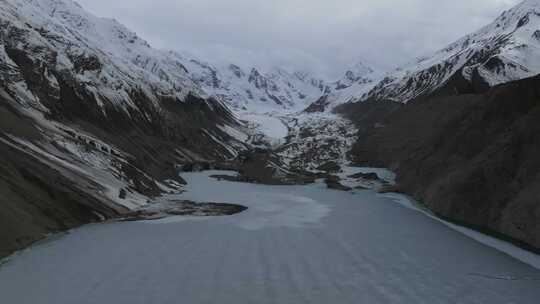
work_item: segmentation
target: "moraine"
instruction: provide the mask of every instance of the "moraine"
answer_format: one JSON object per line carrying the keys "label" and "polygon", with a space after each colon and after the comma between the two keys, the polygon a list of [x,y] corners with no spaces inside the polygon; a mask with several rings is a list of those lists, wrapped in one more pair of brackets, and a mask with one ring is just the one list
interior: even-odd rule
{"label": "moraine", "polygon": [[185,200],[236,203],[249,207],[247,211],[228,217],[172,217],[156,221],[136,222],[117,222],[89,225],[35,246],[14,256],[0,268],[0,292],[2,303],[116,303],[351,303],[536,303],[540,295],[540,271],[497,250],[482,244],[415,210],[396,203],[404,199],[368,191],[344,192],[329,190],[321,183],[305,186],[270,186],[218,181],[208,178],[213,172],[183,174],[188,183],[187,192],[174,198]]}

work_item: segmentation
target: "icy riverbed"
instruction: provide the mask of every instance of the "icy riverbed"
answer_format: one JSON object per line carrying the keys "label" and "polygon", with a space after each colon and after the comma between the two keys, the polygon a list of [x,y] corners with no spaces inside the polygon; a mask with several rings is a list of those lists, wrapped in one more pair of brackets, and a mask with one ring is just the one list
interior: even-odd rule
{"label": "icy riverbed", "polygon": [[396,202],[396,197],[377,194],[369,190],[353,193],[327,190],[323,184],[304,186],[264,186],[212,180],[208,176],[217,172],[190,173],[184,176],[189,184],[187,192],[178,197],[185,200],[223,202],[240,204],[249,207],[247,211],[228,217],[172,217],[157,221],[99,224],[86,226],[22,252],[0,267],[0,303],[34,304],[111,303],[118,304],[219,303],[537,303],[540,296],[540,271],[501,252],[484,245],[413,209]]}

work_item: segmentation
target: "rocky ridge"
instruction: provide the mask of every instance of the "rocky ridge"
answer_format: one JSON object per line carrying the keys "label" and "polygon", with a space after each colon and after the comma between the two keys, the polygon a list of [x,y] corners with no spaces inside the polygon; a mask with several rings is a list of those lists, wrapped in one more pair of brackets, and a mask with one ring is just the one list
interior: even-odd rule
{"label": "rocky ridge", "polygon": [[539,38],[540,18],[540,3],[536,0],[526,0],[509,10],[502,13],[495,21],[476,32],[465,36],[457,41],[434,53],[423,57],[388,74],[374,87],[366,93],[357,96],[355,100],[390,100],[405,103],[420,97],[428,95],[445,88],[448,94],[457,94],[482,92],[496,85],[534,76],[540,73],[540,42]]}

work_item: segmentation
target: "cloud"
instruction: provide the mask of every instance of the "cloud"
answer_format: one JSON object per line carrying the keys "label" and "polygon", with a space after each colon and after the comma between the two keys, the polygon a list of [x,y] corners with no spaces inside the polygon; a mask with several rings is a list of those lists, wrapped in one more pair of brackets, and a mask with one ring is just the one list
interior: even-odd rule
{"label": "cloud", "polygon": [[99,16],[114,17],[136,32],[156,47],[189,51],[209,61],[230,61],[245,65],[254,64],[263,66],[282,65],[314,72],[330,77],[339,77],[347,67],[360,60],[377,68],[387,69],[443,47],[458,38],[490,22],[504,10],[518,3],[518,0],[333,0],[153,0],[78,0],[82,5]]}

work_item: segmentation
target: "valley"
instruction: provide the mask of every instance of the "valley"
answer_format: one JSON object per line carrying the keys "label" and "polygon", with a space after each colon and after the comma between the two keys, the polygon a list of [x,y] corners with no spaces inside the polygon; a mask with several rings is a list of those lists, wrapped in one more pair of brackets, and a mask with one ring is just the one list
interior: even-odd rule
{"label": "valley", "polygon": [[72,0],[3,0],[0,8],[0,303],[217,303],[329,303],[337,299],[342,303],[537,303],[540,271],[540,77],[540,0],[524,0],[479,30],[407,64],[381,71],[360,60],[334,80],[297,68],[199,58],[183,51],[156,48],[115,19],[97,17]]}

